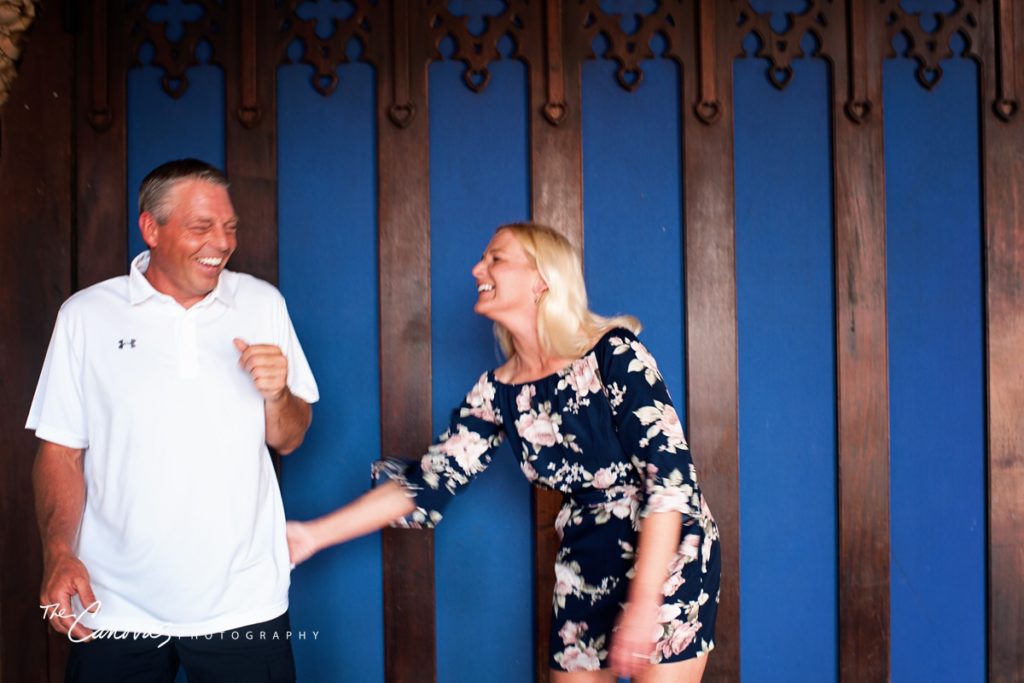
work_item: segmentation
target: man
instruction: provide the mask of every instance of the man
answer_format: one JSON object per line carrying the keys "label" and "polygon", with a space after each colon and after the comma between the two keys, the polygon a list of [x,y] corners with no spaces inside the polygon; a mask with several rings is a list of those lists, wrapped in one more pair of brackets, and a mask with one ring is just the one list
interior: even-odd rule
{"label": "man", "polygon": [[129,273],[75,293],[60,310],[27,423],[41,441],[33,476],[45,561],[40,605],[53,627],[73,640],[67,675],[70,681],[173,681],[180,663],[195,681],[294,681],[287,608],[289,565],[282,503],[267,446],[287,455],[301,444],[319,393],[278,290],[257,278],[224,270],[236,246],[237,219],[221,172],[204,162],[189,159],[166,163],[147,175],[139,190],[139,229],[149,249],[133,260]]}

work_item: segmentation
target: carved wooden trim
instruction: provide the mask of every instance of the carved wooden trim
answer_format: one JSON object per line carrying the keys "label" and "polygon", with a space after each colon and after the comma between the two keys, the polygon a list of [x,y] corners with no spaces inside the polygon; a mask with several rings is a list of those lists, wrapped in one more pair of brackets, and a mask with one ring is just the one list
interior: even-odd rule
{"label": "carved wooden trim", "polygon": [[[799,14],[786,12],[789,25],[786,31],[780,34],[770,24],[770,14],[758,14],[750,6],[748,0],[739,0],[740,7],[737,15],[736,24],[744,34],[753,33],[758,39],[760,44],[754,56],[769,61],[767,75],[772,85],[780,90],[785,88],[793,78],[792,62],[797,58],[822,56],[825,52],[825,29],[833,23],[835,10],[830,0],[811,0],[807,9]],[[812,54],[806,55],[800,42],[808,32],[816,39],[818,46]]]}
{"label": "carved wooden trim", "polygon": [[507,35],[511,37],[515,44],[514,58],[522,58],[522,43],[524,39],[524,18],[530,16],[527,0],[506,0],[506,10],[500,15],[487,17],[485,31],[478,37],[468,29],[468,18],[454,14],[448,8],[448,0],[427,0],[428,16],[428,31],[436,60],[441,57],[439,47],[445,38],[450,37],[455,41],[456,49],[451,58],[464,63],[466,67],[462,75],[463,83],[473,92],[482,92],[490,82],[489,64],[502,58],[498,48],[499,42]]}
{"label": "carved wooden trim", "polygon": [[865,27],[865,6],[858,2],[847,2],[847,46],[846,55],[847,63],[848,97],[844,105],[844,112],[851,121],[858,124],[864,121],[871,113],[872,103],[868,96],[867,51]]}
{"label": "carved wooden trim", "polygon": [[112,123],[112,114],[109,101],[108,76],[108,26],[107,3],[94,0],[91,4],[91,47],[92,69],[91,108],[87,116],[90,125],[98,132],[106,131]]}
{"label": "carved wooden trim", "polygon": [[[987,442],[987,672],[990,683],[1017,683],[1024,679],[1024,558],[1024,422],[1021,418],[1021,407],[1024,403],[1024,324],[1024,204],[1021,200],[1024,186],[1024,117],[982,106],[980,121],[982,129],[982,203],[985,245],[985,358]],[[1024,63],[1024,45],[1006,37],[1024,35],[1024,15],[1019,8],[1012,12],[1005,11],[1015,0],[987,4],[992,10],[980,13],[982,62],[995,68],[982,69],[982,94],[995,93],[1009,99],[1014,80]],[[1011,88],[1000,91],[1002,79],[1008,79]]]}
{"label": "carved wooden trim", "polygon": [[698,31],[697,38],[699,47],[698,52],[698,87],[699,99],[694,108],[694,112],[700,121],[709,125],[715,123],[721,115],[721,104],[718,99],[717,86],[717,39],[716,4],[715,0],[699,0],[698,11]]}
{"label": "carved wooden trim", "polygon": [[396,4],[392,4],[390,13],[392,24],[392,60],[391,65],[392,101],[388,109],[388,116],[392,123],[400,128],[408,127],[416,113],[415,105],[411,101],[409,91],[410,87],[409,78],[409,37],[408,14],[398,9]]}
{"label": "carved wooden trim", "polygon": [[155,50],[153,65],[162,69],[161,84],[165,93],[174,99],[180,98],[187,90],[189,82],[187,75],[188,68],[199,65],[196,50],[200,42],[208,41],[213,49],[211,61],[217,63],[222,41],[222,34],[224,27],[224,7],[214,0],[197,0],[193,2],[204,10],[202,16],[197,21],[183,21],[184,33],[179,40],[173,41],[168,38],[166,32],[166,22],[154,22],[146,16],[157,0],[141,0],[129,7],[129,48],[130,66],[140,66],[139,53],[144,44],[149,43]]}
{"label": "carved wooden trim", "polygon": [[22,50],[22,44],[36,16],[36,0],[9,0],[0,7],[0,53],[0,108],[8,100],[17,74],[17,66]]}
{"label": "carved wooden trim", "polygon": [[562,0],[549,0],[545,5],[545,57],[546,69],[543,77],[546,84],[546,99],[542,111],[545,118],[550,124],[558,126],[566,117],[564,60],[563,55]]}
{"label": "carved wooden trim", "polygon": [[[631,92],[639,87],[643,80],[642,61],[655,58],[650,41],[659,34],[668,42],[664,56],[675,59],[678,63],[683,64],[683,45],[685,29],[692,25],[692,12],[686,12],[684,0],[664,0],[653,13],[639,17],[639,26],[632,32],[626,32],[620,25],[620,15],[605,12],[597,0],[582,0],[585,9],[582,13],[580,25],[583,36],[583,57],[592,59],[596,57],[591,46],[595,38],[600,34],[608,41],[608,49],[604,57],[617,62],[616,80],[621,87]],[[715,12],[702,9],[702,17],[714,20]],[[709,49],[714,49],[715,41],[712,36]],[[708,83],[704,80],[703,84],[706,88]]]}
{"label": "carved wooden trim", "polygon": [[888,341],[886,322],[886,216],[884,138],[882,108],[882,59],[887,43],[883,9],[878,2],[854,3],[854,27],[826,19],[821,38],[830,49],[821,53],[833,63],[831,96],[834,229],[834,274],[837,416],[837,490],[838,540],[839,678],[840,682],[887,681],[890,675],[890,553]]}
{"label": "carved wooden trim", "polygon": [[[377,5],[374,14],[364,14],[374,27],[388,28],[392,16],[409,27],[402,49],[392,43],[392,38],[403,31],[385,30],[366,46],[364,58],[377,66],[376,113],[378,156],[378,244],[381,446],[384,456],[414,457],[425,452],[432,439],[432,372],[431,335],[429,118],[427,92],[427,68],[432,55],[427,27],[425,2],[394,1]],[[434,536],[432,530],[385,529],[381,540],[384,614],[384,647],[385,679],[390,683],[429,683],[437,678]],[[403,99],[414,113],[397,126],[392,108]],[[396,100],[393,79],[404,71],[405,91]],[[402,66],[390,62],[403,52]]]}
{"label": "carved wooden trim", "polygon": [[368,0],[350,0],[355,8],[352,15],[344,20],[335,20],[333,33],[328,38],[322,38],[316,33],[316,19],[302,19],[297,13],[297,8],[305,0],[288,0],[280,6],[282,30],[278,47],[281,65],[291,63],[286,50],[298,38],[305,48],[299,62],[313,67],[314,73],[309,81],[315,90],[324,96],[332,95],[339,83],[337,69],[339,65],[352,62],[347,53],[347,46],[352,39],[359,40],[364,51],[357,61],[381,64],[380,56],[371,49],[371,35],[373,27],[381,25],[385,8]]}
{"label": "carved wooden trim", "polygon": [[[943,74],[941,61],[954,57],[950,44],[951,37],[958,32],[967,42],[967,54],[981,58],[975,47],[978,41],[978,19],[981,0],[963,0],[952,13],[938,15],[938,24],[933,32],[926,31],[920,24],[920,13],[907,13],[900,7],[899,0],[882,0],[886,13],[885,23],[888,28],[887,45],[891,46],[893,38],[900,33],[909,41],[906,56],[917,61],[916,78],[923,87],[930,90],[937,86]],[[895,52],[890,49],[887,56],[895,56]]]}
{"label": "carved wooden trim", "polygon": [[997,49],[995,53],[997,85],[996,98],[993,104],[993,110],[1000,119],[1007,122],[1014,117],[1019,109],[1019,103],[1016,93],[1016,74],[1014,69],[1015,41],[1014,0],[996,0],[995,26]]}
{"label": "carved wooden trim", "polygon": [[262,113],[258,103],[257,62],[256,33],[257,29],[256,14],[256,9],[253,3],[242,1],[239,8],[240,18],[240,26],[239,47],[238,51],[240,102],[236,113],[239,121],[245,128],[253,128],[260,120]]}

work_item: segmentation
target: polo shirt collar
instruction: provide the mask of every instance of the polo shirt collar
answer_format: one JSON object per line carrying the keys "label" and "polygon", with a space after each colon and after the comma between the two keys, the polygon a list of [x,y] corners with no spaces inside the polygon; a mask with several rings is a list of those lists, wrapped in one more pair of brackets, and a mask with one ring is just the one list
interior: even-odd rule
{"label": "polo shirt collar", "polygon": [[[164,296],[153,287],[144,274],[149,265],[150,253],[147,249],[133,259],[130,268],[128,286],[130,303],[134,306],[156,296]],[[234,297],[229,287],[225,282],[225,272],[221,273],[216,286],[197,306],[203,306],[214,300],[218,300],[228,306],[233,307],[235,302]]]}

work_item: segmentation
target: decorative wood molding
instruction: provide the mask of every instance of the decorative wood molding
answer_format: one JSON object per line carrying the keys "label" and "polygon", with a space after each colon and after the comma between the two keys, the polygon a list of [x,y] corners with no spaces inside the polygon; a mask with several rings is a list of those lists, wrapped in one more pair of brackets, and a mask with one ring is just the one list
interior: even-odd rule
{"label": "decorative wood molding", "polygon": [[847,2],[847,44],[846,55],[847,65],[848,97],[843,108],[845,114],[853,123],[860,124],[870,115],[873,106],[868,94],[868,67],[865,25],[865,4],[858,2]]}
{"label": "decorative wood molding", "polygon": [[367,0],[349,0],[354,8],[351,16],[343,20],[334,19],[334,30],[328,38],[322,38],[316,31],[317,19],[302,19],[296,11],[304,0],[288,0],[278,8],[282,16],[279,49],[279,63],[284,64],[292,63],[287,54],[288,47],[298,38],[304,47],[300,62],[313,67],[314,73],[310,81],[315,90],[324,96],[330,96],[335,91],[339,83],[337,72],[338,65],[352,62],[347,53],[348,44],[354,39],[359,41],[363,49],[358,61],[379,64],[379,60],[373,59],[374,52],[371,48],[371,35],[375,26],[379,26],[388,18],[384,14],[387,8]]}
{"label": "decorative wood molding", "polygon": [[416,113],[416,108],[410,98],[409,66],[410,40],[407,13],[399,10],[396,5],[392,3],[390,12],[392,28],[391,42],[392,46],[391,76],[392,88],[392,101],[388,108],[388,116],[392,123],[400,128],[408,127]]}
{"label": "decorative wood molding", "polygon": [[[427,10],[428,31],[435,59],[441,59],[440,44],[450,36],[455,42],[456,49],[451,59],[463,62],[466,67],[462,75],[463,83],[474,92],[482,92],[490,82],[489,63],[502,59],[498,45],[505,36],[509,36],[516,45],[512,58],[522,58],[522,43],[524,39],[525,19],[530,16],[527,0],[506,0],[506,9],[501,15],[486,17],[486,28],[480,36],[475,35],[469,30],[467,17],[456,15],[449,10],[447,0],[426,0]],[[530,31],[537,30],[535,24]]]}
{"label": "decorative wood molding", "polygon": [[[982,60],[975,47],[978,43],[978,20],[982,0],[961,0],[953,13],[937,15],[937,25],[934,31],[926,31],[921,25],[919,13],[907,13],[901,8],[899,0],[881,0],[885,11],[885,24],[888,30],[887,45],[891,46],[894,38],[901,33],[909,43],[904,56],[914,59],[918,65],[915,75],[920,85],[930,90],[938,86],[943,73],[940,61],[954,57],[950,44],[952,37],[959,32],[966,42],[966,54]],[[892,57],[897,56],[891,47],[886,55]]]}
{"label": "decorative wood molding", "polygon": [[151,44],[155,51],[152,64],[162,69],[161,84],[165,93],[174,99],[180,98],[187,90],[189,82],[187,75],[188,68],[200,65],[196,51],[199,44],[204,41],[208,42],[214,51],[210,62],[218,63],[224,27],[224,7],[215,0],[194,0],[194,4],[202,7],[203,13],[197,21],[183,21],[183,36],[173,42],[167,35],[167,22],[154,21],[148,18],[148,13],[153,6],[160,3],[156,0],[140,0],[128,8],[128,25],[129,67],[140,66],[139,56],[142,45]]}
{"label": "decorative wood molding", "polygon": [[[825,31],[833,22],[834,6],[831,0],[810,0],[808,8],[800,14],[786,12],[788,26],[786,32],[778,33],[770,24],[770,14],[759,14],[752,9],[748,0],[733,0],[734,4],[739,5],[735,23],[741,32],[741,38],[751,32],[758,38],[759,46],[754,56],[769,61],[767,75],[773,86],[781,90],[789,84],[793,75],[792,61],[799,58],[824,56],[826,42]],[[803,37],[808,34],[812,35],[818,44],[812,54],[806,54],[801,44]]]}
{"label": "decorative wood molding", "polygon": [[[639,87],[643,80],[642,61],[656,57],[650,46],[651,40],[659,34],[668,42],[663,56],[675,59],[678,63],[683,64],[683,34],[692,24],[692,11],[688,13],[686,0],[664,0],[652,14],[640,16],[635,30],[629,33],[622,28],[620,15],[607,13],[601,7],[600,0],[579,0],[582,7],[580,29],[583,35],[583,58],[593,59],[597,57],[592,48],[593,40],[600,35],[608,42],[608,50],[602,57],[614,60],[618,65],[616,80],[621,87],[631,92]],[[701,19],[714,20],[715,11],[701,7]],[[711,40],[709,50],[715,49],[714,30],[705,37]],[[702,84],[706,89],[710,83],[702,80]],[[700,97],[702,102],[705,95],[702,91]]]}
{"label": "decorative wood molding", "polygon": [[239,43],[238,50],[240,102],[236,112],[239,122],[246,128],[251,129],[259,123],[262,113],[258,101],[257,64],[257,24],[256,20],[257,10],[253,3],[242,1],[239,5]]}
{"label": "decorative wood molding", "polygon": [[1014,0],[996,0],[995,26],[997,50],[995,54],[997,87],[993,110],[1002,121],[1009,122],[1019,111],[1019,102],[1016,92],[1016,72],[1014,68],[1016,25],[1014,14]]}
{"label": "decorative wood molding", "polygon": [[546,100],[543,105],[542,111],[545,118],[551,125],[558,126],[564,121],[567,113],[567,105],[565,99],[565,76],[564,69],[562,17],[563,13],[562,0],[549,0],[545,5],[544,29],[545,35],[544,47],[546,68],[543,75],[546,86]]}
{"label": "decorative wood molding", "polygon": [[717,83],[718,77],[716,4],[715,0],[698,0],[698,31],[697,35],[698,49],[698,101],[694,106],[694,112],[701,122],[709,125],[715,123],[721,115],[721,105],[717,92]]}

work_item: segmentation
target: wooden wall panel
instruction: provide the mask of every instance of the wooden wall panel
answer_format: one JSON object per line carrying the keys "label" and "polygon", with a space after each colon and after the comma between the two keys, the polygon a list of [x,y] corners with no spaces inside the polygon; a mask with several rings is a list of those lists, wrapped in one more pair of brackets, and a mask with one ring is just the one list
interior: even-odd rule
{"label": "wooden wall panel", "polygon": [[74,247],[75,289],[81,289],[106,279],[124,274],[128,256],[126,178],[126,59],[125,36],[126,17],[123,4],[92,0],[82,4],[77,24],[78,42],[76,65],[77,105],[74,122],[75,132],[76,192],[75,221],[77,237]]}
{"label": "wooden wall panel", "polygon": [[701,484],[720,531],[722,559],[722,581],[714,652],[710,655],[706,677],[708,681],[739,681],[740,660],[739,587],[738,388],[735,256],[735,216],[732,83],[732,62],[737,46],[723,37],[735,35],[735,16],[713,0],[696,1],[690,19],[696,30],[684,53],[689,64],[683,79],[681,110],[683,121],[686,329],[687,351],[687,422],[691,447],[700,466]]}
{"label": "wooden wall panel", "polygon": [[989,681],[1005,683],[1024,680],[1024,420],[1021,415],[1024,404],[1024,182],[1024,119],[1018,94],[1022,86],[1020,66],[1024,61],[1024,10],[1010,0],[1001,0],[982,16],[982,54],[986,62],[981,108],[983,136],[983,213],[985,226],[988,438],[988,520],[989,524],[988,649]]}
{"label": "wooden wall panel", "polygon": [[[581,91],[579,15],[570,2],[552,0],[534,8],[527,25],[532,29],[521,51],[529,65],[529,96],[531,207],[533,220],[558,230],[582,251],[584,245],[583,224],[582,168]],[[561,493],[531,487],[534,533],[534,583],[533,587],[535,643],[534,660],[536,681],[543,683],[550,678],[550,633],[554,584],[554,567],[560,543],[553,525],[563,500]]]}
{"label": "wooden wall panel", "polygon": [[881,62],[887,46],[884,25],[876,4],[850,3],[846,25],[840,22],[828,36],[833,49],[833,154],[837,383],[839,543],[839,649],[840,681],[885,681],[889,679],[890,587],[888,380],[886,310],[886,225],[882,114]]}
{"label": "wooden wall panel", "polygon": [[279,16],[270,3],[231,0],[226,4],[227,28],[221,62],[225,71],[225,170],[231,181],[231,196],[242,227],[238,248],[230,261],[232,269],[248,273],[276,284],[278,277],[276,71],[278,57],[276,47]]}
{"label": "wooden wall panel", "polygon": [[[377,53],[378,208],[380,300],[381,443],[384,456],[411,457],[425,452],[432,438],[431,383],[430,206],[427,68],[431,54],[425,29],[427,25],[423,4],[386,6],[390,40],[380,40],[377,45],[387,45]],[[387,681],[417,683],[437,680],[433,531],[425,530],[386,529],[382,537],[385,629],[385,669]]]}
{"label": "wooden wall panel", "polygon": [[[60,3],[48,3],[41,8],[23,49],[24,57],[11,96],[0,112],[0,328],[0,405],[5,406],[0,423],[0,577],[0,683],[43,683],[62,674],[61,636],[51,635],[38,604],[42,569],[41,548],[35,520],[31,480],[31,469],[38,442],[24,425],[59,305],[72,293],[72,182],[73,156],[72,137],[74,36],[63,27]],[[50,651],[57,650],[51,663]]]}

